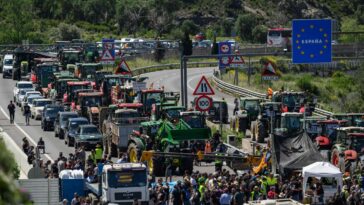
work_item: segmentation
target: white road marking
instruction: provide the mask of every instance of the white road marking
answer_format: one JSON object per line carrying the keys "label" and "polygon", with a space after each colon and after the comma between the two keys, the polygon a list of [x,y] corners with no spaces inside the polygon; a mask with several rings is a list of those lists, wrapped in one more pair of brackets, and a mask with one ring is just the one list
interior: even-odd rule
{"label": "white road marking", "polygon": [[[32,138],[31,138],[29,134],[24,131],[15,121],[14,124],[14,125],[21,131],[36,148],[37,144]],[[0,108],[2,112],[9,121],[10,119],[10,117],[9,116],[1,106]],[[44,154],[45,157],[52,162],[54,162],[52,158],[47,154]]]}

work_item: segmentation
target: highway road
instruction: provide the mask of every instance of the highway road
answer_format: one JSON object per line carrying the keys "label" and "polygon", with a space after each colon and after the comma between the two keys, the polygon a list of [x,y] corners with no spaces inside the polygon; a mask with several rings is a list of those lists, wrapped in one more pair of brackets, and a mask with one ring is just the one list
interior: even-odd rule
{"label": "highway road", "polygon": [[[56,160],[60,152],[63,152],[64,156],[68,156],[68,154],[74,152],[74,148],[66,145],[63,140],[54,137],[54,132],[52,131],[45,132],[41,130],[40,121],[31,120],[29,126],[26,126],[24,117],[21,112],[19,107],[17,107],[15,117],[15,124],[10,124],[7,106],[13,98],[12,90],[15,84],[15,81],[8,79],[4,79],[0,78],[0,126],[6,134],[7,138],[6,142],[16,156],[15,157],[22,169],[23,174],[28,172],[29,166],[24,166],[25,155],[21,153],[22,143],[22,138],[27,137],[30,143],[35,146],[40,137],[43,137],[46,147],[46,154],[42,155],[42,159],[45,161],[49,160],[53,161]],[[156,88],[164,86],[166,91],[180,91],[180,73],[178,69],[176,70],[170,70],[160,71],[144,74],[142,75],[150,77],[147,81],[148,86],[153,83],[154,87]],[[201,76],[204,75],[208,77],[212,76],[214,68],[193,68],[188,70],[188,101],[190,102],[194,98],[192,94]],[[234,98],[215,89],[215,94],[214,98],[219,99],[225,98],[228,103],[230,116],[232,115],[233,103]],[[204,165],[206,166],[196,167],[196,170],[207,172],[213,172],[214,167],[210,165]],[[15,146],[21,149],[14,149]],[[19,162],[21,158],[22,163]]]}

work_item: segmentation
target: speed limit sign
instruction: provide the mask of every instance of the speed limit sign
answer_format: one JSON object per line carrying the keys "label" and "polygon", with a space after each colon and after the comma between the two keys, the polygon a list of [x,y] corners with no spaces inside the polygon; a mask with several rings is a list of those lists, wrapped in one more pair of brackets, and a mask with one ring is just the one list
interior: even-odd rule
{"label": "speed limit sign", "polygon": [[196,109],[202,112],[204,111],[208,111],[211,108],[212,104],[212,99],[210,97],[203,95],[199,97],[198,97],[196,101]]}

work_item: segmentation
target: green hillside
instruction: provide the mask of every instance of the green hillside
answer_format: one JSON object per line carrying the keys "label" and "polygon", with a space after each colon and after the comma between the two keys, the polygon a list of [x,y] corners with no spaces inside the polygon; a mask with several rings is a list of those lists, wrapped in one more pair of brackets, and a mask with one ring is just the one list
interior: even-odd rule
{"label": "green hillside", "polygon": [[199,0],[70,0],[0,0],[0,43],[19,43],[26,38],[31,43],[47,43],[56,40],[68,40],[74,38],[83,38],[89,40],[99,40],[103,37],[116,37],[129,36],[154,38],[159,37],[173,39],[177,39],[181,37],[183,31],[187,31],[192,34],[203,31],[210,39],[215,31],[220,36],[230,37],[236,34],[241,41],[254,42],[265,42],[265,32],[268,27],[289,26],[293,18],[330,18],[337,19],[339,28],[346,30],[364,30],[364,5],[360,5],[361,0],[342,0],[338,1],[318,0]]}

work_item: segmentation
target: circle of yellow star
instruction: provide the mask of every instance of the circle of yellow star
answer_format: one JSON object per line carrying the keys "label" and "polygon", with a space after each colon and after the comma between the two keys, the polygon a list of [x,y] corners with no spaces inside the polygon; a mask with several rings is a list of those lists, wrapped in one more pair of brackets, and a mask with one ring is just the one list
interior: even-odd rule
{"label": "circle of yellow star", "polygon": [[314,54],[311,54],[310,57],[313,58],[314,58]]}
{"label": "circle of yellow star", "polygon": [[299,40],[296,40],[297,45],[299,42]]}
{"label": "circle of yellow star", "polygon": [[299,34],[297,34],[297,38],[300,38],[301,35]]}
{"label": "circle of yellow star", "polygon": [[314,25],[310,25],[310,28],[313,29],[314,27]]}
{"label": "circle of yellow star", "polygon": [[323,51],[321,49],[320,52],[321,56],[323,53]]}
{"label": "circle of yellow star", "polygon": [[301,54],[304,55],[304,51],[301,51]]}
{"label": "circle of yellow star", "polygon": [[301,28],[301,32],[304,32],[306,30],[302,29]]}
{"label": "circle of yellow star", "polygon": [[325,45],[322,47],[325,49],[328,47]]}
{"label": "circle of yellow star", "polygon": [[324,37],[327,37],[327,34],[325,32]]}
{"label": "circle of yellow star", "polygon": [[321,28],[318,30],[321,32],[324,30]]}
{"label": "circle of yellow star", "polygon": [[300,49],[302,47],[298,46],[297,49]]}

